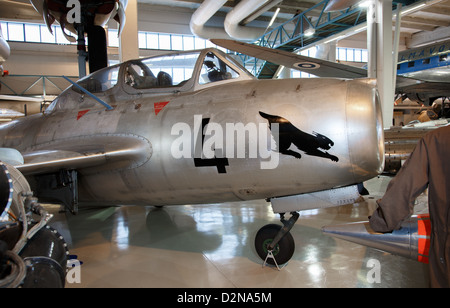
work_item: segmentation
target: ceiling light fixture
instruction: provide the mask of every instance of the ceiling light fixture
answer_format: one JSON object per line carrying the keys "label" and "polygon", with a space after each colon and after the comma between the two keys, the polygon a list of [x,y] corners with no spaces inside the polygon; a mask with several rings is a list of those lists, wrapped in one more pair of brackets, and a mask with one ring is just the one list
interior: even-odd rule
{"label": "ceiling light fixture", "polygon": [[304,34],[306,37],[310,37],[314,35],[315,33],[315,29],[309,29],[305,31]]}
{"label": "ceiling light fixture", "polygon": [[277,17],[280,11],[280,8],[277,8],[277,9],[269,24],[267,28],[270,28],[273,24]]}

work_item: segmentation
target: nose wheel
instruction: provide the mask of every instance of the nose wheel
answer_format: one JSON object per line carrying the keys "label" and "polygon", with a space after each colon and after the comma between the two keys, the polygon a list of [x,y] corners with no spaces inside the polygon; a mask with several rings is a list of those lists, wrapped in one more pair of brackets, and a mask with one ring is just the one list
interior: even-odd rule
{"label": "nose wheel", "polygon": [[264,266],[266,263],[277,266],[287,263],[292,257],[295,250],[295,243],[293,238],[289,231],[290,231],[300,215],[296,212],[292,212],[289,220],[284,220],[284,214],[281,214],[281,221],[284,225],[270,224],[263,227],[258,231],[255,240],[255,245],[256,251],[260,258],[264,261]]}

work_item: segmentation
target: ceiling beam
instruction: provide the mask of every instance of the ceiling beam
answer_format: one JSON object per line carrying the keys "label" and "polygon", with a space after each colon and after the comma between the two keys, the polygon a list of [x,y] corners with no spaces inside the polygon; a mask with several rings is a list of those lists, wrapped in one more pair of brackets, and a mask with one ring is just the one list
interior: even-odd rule
{"label": "ceiling beam", "polygon": [[[229,7],[234,7],[237,3],[239,1],[233,0],[229,0],[223,5]],[[174,0],[180,2],[184,2],[195,3],[200,4],[204,2],[204,0]]]}
{"label": "ceiling beam", "polygon": [[[402,30],[404,28],[412,29],[424,31],[431,31],[435,30],[437,26],[421,24],[412,23],[408,22],[404,22],[402,19],[401,26]],[[395,22],[392,24],[395,25]]]}
{"label": "ceiling beam", "polygon": [[12,1],[0,0],[0,18],[3,19],[32,20],[43,20],[42,16],[38,13],[30,3],[25,3]]}
{"label": "ceiling beam", "polygon": [[423,12],[424,12],[436,14],[448,16],[450,15],[450,7],[446,6],[437,5],[426,7],[420,10]]}
{"label": "ceiling beam", "polygon": [[280,7],[282,13],[289,13],[294,14],[299,10],[304,11],[311,8],[312,7],[318,3],[303,1],[289,0],[285,0],[277,7]]}
{"label": "ceiling beam", "polygon": [[448,40],[448,33],[450,33],[450,27],[441,27],[429,32],[422,32],[416,33],[411,36],[411,39],[408,45],[409,48],[413,48],[445,40]]}
{"label": "ceiling beam", "polygon": [[450,21],[441,20],[425,18],[408,16],[404,16],[403,18],[402,16],[402,22],[405,21],[405,22],[422,24],[429,25],[433,25],[437,27],[440,26],[446,27],[450,26]]}

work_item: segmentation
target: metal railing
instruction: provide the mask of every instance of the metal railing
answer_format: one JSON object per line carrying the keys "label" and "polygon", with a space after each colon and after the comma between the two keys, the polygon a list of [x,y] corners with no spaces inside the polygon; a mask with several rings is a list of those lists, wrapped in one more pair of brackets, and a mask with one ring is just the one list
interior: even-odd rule
{"label": "metal railing", "polygon": [[[366,9],[358,6],[335,12],[324,12],[329,0],[323,0],[310,8],[296,15],[291,19],[285,22],[274,29],[266,33],[253,43],[265,47],[284,50],[292,52],[297,49],[303,48],[313,43],[340,32],[360,24],[366,21]],[[260,78],[271,78],[279,66],[241,54],[239,55],[241,60],[251,73]]]}
{"label": "metal railing", "polygon": [[[70,83],[61,76],[49,75],[7,75],[0,78],[0,94],[4,95],[27,96],[42,97],[59,95],[63,90],[70,86]],[[76,81],[77,81],[79,77],[71,76],[70,79]]]}
{"label": "metal railing", "polygon": [[[330,0],[324,0],[304,11],[270,31],[267,32],[253,43],[260,46],[277,49],[285,50],[291,52],[303,48],[334,35],[366,22],[366,8],[358,5],[340,11],[330,12],[325,12],[325,8]],[[248,70],[258,78],[272,78],[274,74],[278,69],[278,65],[240,54],[239,56]],[[393,9],[397,8],[397,3],[401,3],[405,5],[409,5],[422,0],[393,0]]]}

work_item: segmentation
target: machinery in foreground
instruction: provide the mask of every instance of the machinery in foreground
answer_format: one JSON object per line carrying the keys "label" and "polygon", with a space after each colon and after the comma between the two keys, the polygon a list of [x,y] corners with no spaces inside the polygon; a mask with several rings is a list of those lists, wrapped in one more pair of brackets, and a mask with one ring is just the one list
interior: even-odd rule
{"label": "machinery in foreground", "polygon": [[55,288],[64,287],[68,254],[67,244],[59,232],[47,225],[53,215],[48,213],[37,201],[32,195],[29,184],[25,178],[18,170],[8,163],[0,162],[0,209],[1,213],[0,230],[0,288],[15,288],[19,287],[28,288],[41,288],[46,287]]}

